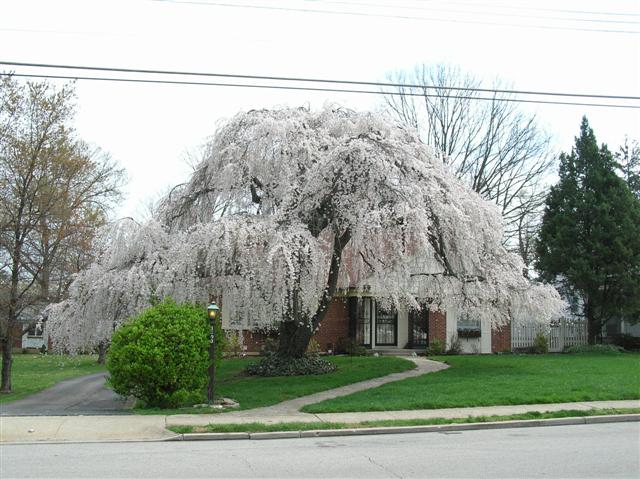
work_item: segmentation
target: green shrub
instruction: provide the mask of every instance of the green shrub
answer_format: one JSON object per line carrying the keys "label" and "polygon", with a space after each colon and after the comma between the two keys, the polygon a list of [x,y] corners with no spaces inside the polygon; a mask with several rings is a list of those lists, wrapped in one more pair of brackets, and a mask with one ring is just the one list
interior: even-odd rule
{"label": "green shrub", "polygon": [[538,332],[535,337],[533,346],[532,351],[537,354],[544,354],[548,353],[548,343],[547,336],[542,332]]}
{"label": "green shrub", "polygon": [[319,344],[317,340],[313,339],[311,339],[307,347],[307,354],[319,354],[321,349]]}
{"label": "green shrub", "polygon": [[640,337],[636,337],[625,333],[621,333],[617,334],[613,337],[613,344],[622,348],[629,351],[640,351]]}
{"label": "green shrub", "polygon": [[226,357],[240,357],[242,352],[241,333],[236,330],[230,330],[225,333],[226,337],[224,353]]}
{"label": "green shrub", "polygon": [[338,339],[336,346],[336,352],[340,354],[346,354],[352,356],[367,356],[370,354],[370,350],[354,341],[353,339],[346,337],[342,337]]}
{"label": "green shrub", "polygon": [[453,334],[450,338],[449,344],[449,348],[447,349],[446,354],[451,355],[458,355],[462,353],[462,346],[461,341],[458,336],[457,334]]}
{"label": "green shrub", "polygon": [[442,341],[436,338],[437,339],[433,339],[427,348],[426,353],[429,356],[435,355],[439,355],[443,354],[445,350],[445,346]]}
{"label": "green shrub", "polygon": [[263,376],[291,376],[324,374],[334,372],[337,368],[335,364],[321,358],[317,355],[311,354],[298,358],[284,358],[276,354],[272,354],[265,357],[257,363],[249,365],[245,368],[245,372],[250,375]]}
{"label": "green shrub", "polygon": [[269,356],[276,353],[278,351],[279,343],[277,338],[269,336],[265,339],[263,344],[261,347],[260,352],[261,356]]}
{"label": "green shrub", "polygon": [[[133,396],[144,401],[145,405],[152,407],[171,408],[198,402],[203,399],[203,390],[207,383],[209,336],[209,323],[204,307],[187,304],[176,304],[170,298],[132,318],[114,333],[107,361],[111,384],[116,393],[125,396]],[[224,338],[218,322],[218,327],[215,335],[217,358],[221,358],[224,345]]]}
{"label": "green shrub", "polygon": [[602,344],[592,345],[584,344],[570,347],[566,349],[566,353],[577,354],[590,354],[594,353],[609,354],[620,354],[622,350],[620,347],[613,345],[608,345]]}

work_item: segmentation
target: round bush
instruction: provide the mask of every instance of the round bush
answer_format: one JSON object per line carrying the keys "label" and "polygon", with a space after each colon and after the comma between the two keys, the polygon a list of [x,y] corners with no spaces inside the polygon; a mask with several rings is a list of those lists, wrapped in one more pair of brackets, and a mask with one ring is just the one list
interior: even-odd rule
{"label": "round bush", "polygon": [[[202,401],[207,381],[209,334],[209,322],[204,308],[188,304],[177,304],[169,299],[144,311],[139,315],[132,318],[114,333],[106,366],[111,376],[110,382],[116,393],[141,399],[149,407],[169,408]],[[217,359],[222,356],[222,333],[218,324],[216,347]]]}

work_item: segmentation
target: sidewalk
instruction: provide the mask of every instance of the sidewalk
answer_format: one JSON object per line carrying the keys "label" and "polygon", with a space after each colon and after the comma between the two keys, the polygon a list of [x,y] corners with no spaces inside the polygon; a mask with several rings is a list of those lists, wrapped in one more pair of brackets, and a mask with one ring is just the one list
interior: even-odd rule
{"label": "sidewalk", "polygon": [[603,401],[551,404],[459,408],[427,410],[371,412],[363,413],[310,414],[303,413],[265,416],[254,414],[257,410],[235,413],[206,415],[144,416],[52,416],[0,417],[0,443],[69,442],[155,441],[167,440],[179,436],[165,428],[172,425],[204,425],[212,423],[220,424],[258,422],[270,424],[289,422],[358,422],[372,420],[399,419],[452,418],[475,416],[508,415],[535,411],[542,412],[565,410],[579,410],[615,408],[640,408],[640,400],[628,400],[626,401]]}

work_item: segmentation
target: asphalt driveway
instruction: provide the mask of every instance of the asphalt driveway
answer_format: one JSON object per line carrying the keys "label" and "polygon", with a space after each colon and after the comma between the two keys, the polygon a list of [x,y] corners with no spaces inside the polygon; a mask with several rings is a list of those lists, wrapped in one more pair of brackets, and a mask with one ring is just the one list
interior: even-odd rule
{"label": "asphalt driveway", "polygon": [[133,401],[121,398],[110,389],[106,387],[105,381],[108,373],[105,372],[74,378],[60,382],[49,388],[24,399],[0,405],[0,416],[77,415],[93,415],[126,414],[133,405]]}

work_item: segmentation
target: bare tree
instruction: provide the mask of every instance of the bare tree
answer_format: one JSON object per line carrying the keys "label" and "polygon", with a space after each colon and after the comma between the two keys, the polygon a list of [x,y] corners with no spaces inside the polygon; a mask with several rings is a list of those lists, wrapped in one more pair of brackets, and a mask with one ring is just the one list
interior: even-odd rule
{"label": "bare tree", "polygon": [[[479,79],[455,67],[442,65],[430,66],[424,64],[416,67],[412,73],[400,72],[388,75],[388,79],[397,86],[393,95],[385,95],[386,108],[395,120],[419,131],[422,140],[429,144],[453,172],[484,198],[495,203],[502,213],[505,231],[505,242],[512,250],[520,252],[526,264],[530,263],[530,247],[523,243],[529,242],[532,228],[537,222],[545,191],[541,182],[555,160],[549,151],[549,136],[541,130],[534,115],[528,115],[518,110],[516,104],[509,101],[512,97],[507,93],[477,91],[482,85]],[[491,88],[497,90],[506,89],[499,80]]]}
{"label": "bare tree", "polygon": [[91,151],[84,142],[77,139],[70,125],[74,112],[74,89],[69,84],[58,90],[46,83],[19,83],[10,77],[4,77],[0,86],[0,253],[2,272],[0,279],[1,312],[0,321],[0,336],[3,356],[1,392],[11,392],[12,342],[25,332],[21,318],[27,310],[30,315],[52,300],[59,300],[70,281],[70,276],[86,264],[91,238],[96,227],[104,223],[109,206],[119,198],[123,174],[107,156]]}

